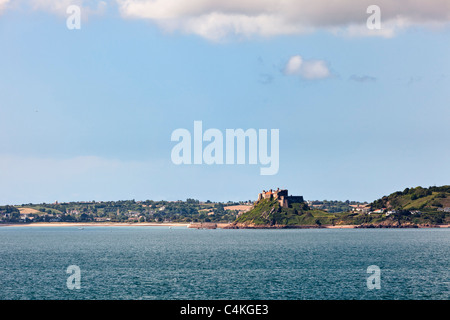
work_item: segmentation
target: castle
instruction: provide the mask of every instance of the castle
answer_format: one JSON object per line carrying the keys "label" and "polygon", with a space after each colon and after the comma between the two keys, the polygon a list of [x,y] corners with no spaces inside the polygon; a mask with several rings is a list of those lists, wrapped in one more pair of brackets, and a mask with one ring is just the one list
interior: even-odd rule
{"label": "castle", "polygon": [[288,196],[288,190],[286,189],[281,189],[280,191],[279,187],[276,191],[271,189],[268,191],[263,190],[263,192],[258,194],[258,201],[262,200],[263,199],[277,200],[282,207],[287,208],[293,203],[303,203],[304,201],[303,196]]}

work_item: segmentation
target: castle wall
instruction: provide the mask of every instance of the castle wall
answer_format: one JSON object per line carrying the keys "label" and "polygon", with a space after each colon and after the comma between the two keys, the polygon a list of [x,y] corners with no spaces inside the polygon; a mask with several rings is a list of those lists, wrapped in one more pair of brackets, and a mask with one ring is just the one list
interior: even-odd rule
{"label": "castle wall", "polygon": [[304,200],[303,196],[291,196],[287,197],[287,199],[289,204],[292,203],[300,203],[304,202]]}
{"label": "castle wall", "polygon": [[288,196],[288,190],[286,189],[279,190],[281,189],[274,190],[274,192],[271,188],[267,193],[264,189],[262,193],[258,194],[258,201],[264,199],[276,199],[282,207],[286,208],[288,207],[293,203],[300,203],[304,202],[303,196]]}

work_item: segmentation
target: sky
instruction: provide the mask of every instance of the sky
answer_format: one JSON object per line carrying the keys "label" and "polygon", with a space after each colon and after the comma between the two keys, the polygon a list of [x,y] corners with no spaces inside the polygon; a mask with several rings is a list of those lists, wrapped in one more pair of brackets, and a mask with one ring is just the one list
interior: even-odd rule
{"label": "sky", "polygon": [[[80,0],[0,0],[0,205],[62,201],[153,200],[184,200],[188,198],[216,201],[256,200],[260,190],[287,188],[292,195],[302,195],[309,200],[342,200],[371,201],[408,187],[450,184],[450,58],[450,2],[441,0],[422,1],[404,0],[355,1],[257,0],[236,1],[232,0],[118,0],[114,1]],[[176,142],[170,141],[173,130],[184,128],[193,133],[194,121],[202,121],[203,129],[215,128],[225,133],[226,129],[279,129],[279,171],[273,175],[260,175],[260,164],[210,165],[175,165],[170,158]],[[370,29],[366,21],[373,14],[366,9],[375,3],[380,9],[381,29]],[[71,4],[80,7],[80,29],[67,28],[72,12],[66,10]]]}

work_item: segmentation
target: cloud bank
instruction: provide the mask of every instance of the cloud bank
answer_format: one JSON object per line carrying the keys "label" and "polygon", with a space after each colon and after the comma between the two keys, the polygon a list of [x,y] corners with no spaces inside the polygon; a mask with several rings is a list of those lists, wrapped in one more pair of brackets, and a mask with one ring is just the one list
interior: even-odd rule
{"label": "cloud bank", "polygon": [[368,17],[367,8],[373,4],[373,0],[343,0],[339,1],[317,0],[206,0],[116,0],[123,17],[132,18],[148,19],[167,31],[179,31],[189,34],[196,34],[211,40],[219,40],[230,35],[246,37],[257,35],[262,36],[269,36],[306,33],[321,30],[353,36],[377,36],[390,37],[395,35],[399,30],[416,25],[444,25],[450,22],[450,0],[430,0],[426,1],[408,0],[399,1],[393,0],[378,0],[377,5],[381,8],[382,30],[369,30],[366,24]]}
{"label": "cloud bank", "polygon": [[107,6],[119,11],[123,18],[149,20],[165,31],[199,35],[209,40],[218,41],[228,37],[248,38],[254,36],[268,37],[273,36],[309,33],[317,31],[326,31],[337,35],[354,36],[372,36],[393,37],[400,31],[410,27],[421,26],[442,27],[450,24],[450,0],[429,0],[425,1],[409,0],[377,0],[376,4],[381,9],[381,29],[370,30],[367,26],[367,21],[371,14],[367,12],[367,8],[374,4],[373,0],[341,0],[337,1],[319,0],[157,0],[117,0],[113,1],[95,0],[14,0],[0,0],[0,15],[10,8],[18,6],[28,6],[35,10],[45,10],[59,15],[66,14],[66,10],[69,5],[78,5],[86,15],[103,13]]}

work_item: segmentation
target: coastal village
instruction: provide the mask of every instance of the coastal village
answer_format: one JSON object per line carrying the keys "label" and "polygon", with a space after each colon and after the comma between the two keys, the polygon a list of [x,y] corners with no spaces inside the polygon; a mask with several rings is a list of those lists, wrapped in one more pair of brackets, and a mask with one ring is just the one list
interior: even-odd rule
{"label": "coastal village", "polygon": [[[8,206],[0,206],[0,222],[30,223],[33,222],[125,222],[129,223],[148,222],[163,223],[180,222],[207,223],[213,220],[220,222],[228,222],[233,220],[239,215],[251,209],[253,201],[235,203],[231,202],[227,203],[203,202],[196,200],[194,204],[189,198],[188,201],[154,201],[150,204],[146,201],[102,201],[56,202],[49,204],[45,203],[39,204],[26,204],[18,206],[6,205]],[[181,214],[173,214],[173,210],[180,209]],[[184,212],[186,208],[193,208],[188,214]],[[179,219],[185,216],[185,219]]]}

